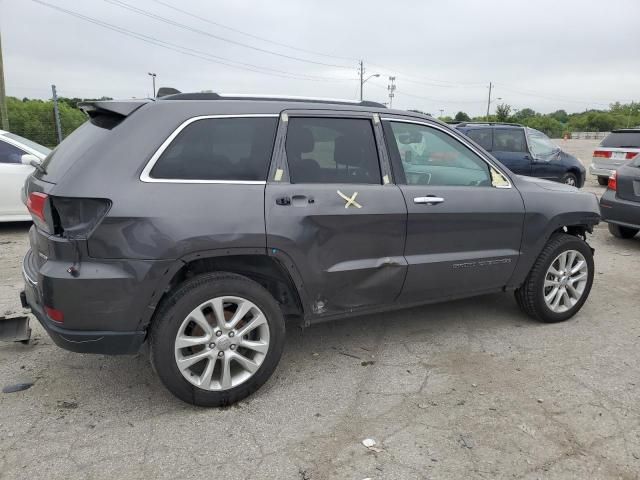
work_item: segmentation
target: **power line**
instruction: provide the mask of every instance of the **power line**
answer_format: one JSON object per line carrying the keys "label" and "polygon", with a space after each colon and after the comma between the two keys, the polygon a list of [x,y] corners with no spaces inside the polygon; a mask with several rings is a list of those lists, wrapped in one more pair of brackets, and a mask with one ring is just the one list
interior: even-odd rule
{"label": "power line", "polygon": [[[538,92],[514,89],[510,87],[503,84],[494,84],[499,86],[503,89],[511,92],[523,95],[530,96],[556,101],[585,104],[592,105],[609,106],[610,103],[615,103],[613,101],[606,103],[602,101],[589,101],[585,100],[571,99],[564,97],[555,96],[544,94]],[[620,100],[624,102],[632,100]]]}
{"label": "power line", "polygon": [[355,62],[358,59],[332,55],[304,49],[275,41],[259,36],[225,25],[213,21],[209,19],[185,10],[160,0],[151,0],[157,3],[173,10],[215,26],[258,40],[275,45],[308,54],[330,58]]}
{"label": "power line", "polygon": [[170,25],[203,35],[225,42],[257,51],[268,54],[306,63],[337,68],[350,69],[354,67],[315,61],[289,55],[265,49],[216,35],[206,31],[183,24],[142,9],[133,6],[119,0],[102,0],[111,4]]}
{"label": "power line", "polygon": [[90,17],[84,15],[40,0],[31,0],[34,2],[58,11],[75,17],[102,27],[166,49],[214,63],[224,65],[230,67],[262,74],[291,79],[315,81],[347,81],[350,79],[342,79],[304,75],[287,72],[228,59],[190,48],[175,44],[150,36],[136,32]]}
{"label": "power line", "polygon": [[[398,94],[432,102],[453,103],[477,104],[480,103],[484,104],[484,100],[473,101],[465,100],[453,100],[437,99],[414,94],[396,89],[395,92]],[[374,86],[380,89],[388,90],[389,89],[385,86],[380,85],[374,82],[371,82]]]}

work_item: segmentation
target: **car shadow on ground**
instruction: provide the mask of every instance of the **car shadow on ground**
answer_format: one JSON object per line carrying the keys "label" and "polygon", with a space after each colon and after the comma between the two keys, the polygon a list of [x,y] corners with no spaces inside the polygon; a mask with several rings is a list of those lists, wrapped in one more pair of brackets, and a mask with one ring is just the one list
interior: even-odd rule
{"label": "car shadow on ground", "polygon": [[[385,313],[366,315],[314,325],[302,330],[295,322],[288,322],[285,350],[279,367],[271,380],[247,400],[273,395],[280,395],[279,389],[304,388],[307,381],[312,382],[322,367],[319,361],[342,365],[346,360],[357,365],[372,360],[374,352],[408,342],[425,345],[460,341],[476,335],[486,335],[518,327],[535,328],[541,325],[520,312],[511,294],[495,294]],[[44,332],[39,331],[30,345],[16,345],[9,347],[22,362],[28,362],[29,353],[48,356],[48,364],[56,366],[40,372],[36,384],[37,389],[65,391],[68,398],[57,399],[93,405],[103,410],[117,410],[129,402],[148,404],[150,411],[169,411],[191,407],[174,398],[162,385],[152,370],[146,345],[137,356],[110,356],[72,353],[56,347]]]}

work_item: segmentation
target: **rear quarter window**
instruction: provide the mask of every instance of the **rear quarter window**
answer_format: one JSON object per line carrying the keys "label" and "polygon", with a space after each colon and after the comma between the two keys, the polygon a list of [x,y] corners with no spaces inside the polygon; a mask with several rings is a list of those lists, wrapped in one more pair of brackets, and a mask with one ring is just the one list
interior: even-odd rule
{"label": "rear quarter window", "polygon": [[213,180],[264,181],[267,176],[277,122],[277,118],[209,118],[196,120],[182,129],[160,156],[151,170],[150,177],[156,179]]}
{"label": "rear quarter window", "polygon": [[600,145],[601,147],[612,148],[640,148],[640,131],[636,132],[612,132],[604,139]]}

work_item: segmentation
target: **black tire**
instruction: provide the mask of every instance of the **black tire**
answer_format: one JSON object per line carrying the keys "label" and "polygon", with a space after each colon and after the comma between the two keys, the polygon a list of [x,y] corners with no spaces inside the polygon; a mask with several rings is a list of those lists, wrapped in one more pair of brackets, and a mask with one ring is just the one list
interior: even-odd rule
{"label": "black tire", "polygon": [[[224,272],[205,274],[192,278],[181,285],[162,302],[155,315],[150,330],[150,357],[154,369],[167,389],[177,397],[188,403],[205,407],[217,407],[230,405],[248,396],[262,386],[270,377],[275,370],[283,351],[285,336],[285,324],[283,315],[277,302],[267,290],[253,280],[240,275]],[[242,383],[226,390],[211,391],[197,387],[185,379],[177,366],[174,349],[177,332],[183,321],[194,308],[210,299],[225,295],[242,297],[254,303],[263,313],[266,318],[269,329],[269,346],[263,362],[255,373]]]}
{"label": "black tire", "polygon": [[608,226],[609,232],[614,236],[618,238],[625,239],[629,239],[634,237],[639,231],[639,229],[630,228],[621,226],[614,224],[609,223]]}
{"label": "black tire", "polygon": [[607,186],[608,184],[609,177],[606,177],[598,176],[597,179],[599,185],[603,186]]}
{"label": "black tire", "polygon": [[578,179],[576,175],[574,173],[568,172],[561,178],[561,182],[565,184],[573,186],[578,187]]}
{"label": "black tire", "polygon": [[[521,309],[530,316],[542,322],[553,323],[569,319],[580,310],[588,297],[593,283],[594,269],[593,255],[591,249],[587,243],[581,239],[572,235],[561,233],[552,236],[543,249],[522,286],[515,291],[516,300]],[[544,283],[547,272],[551,264],[562,251],[575,250],[581,253],[587,262],[588,270],[587,284],[581,297],[571,309],[561,313],[554,312],[546,304],[544,298]]]}

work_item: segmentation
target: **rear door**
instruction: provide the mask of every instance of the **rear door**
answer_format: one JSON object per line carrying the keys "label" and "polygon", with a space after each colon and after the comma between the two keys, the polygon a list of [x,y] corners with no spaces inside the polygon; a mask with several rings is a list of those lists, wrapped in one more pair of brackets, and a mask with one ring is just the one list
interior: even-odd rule
{"label": "rear door", "polygon": [[532,158],[527,147],[524,131],[522,128],[502,128],[496,127],[494,130],[492,154],[505,166],[515,173],[521,175],[526,175],[528,176],[532,174]]}
{"label": "rear door", "polygon": [[406,262],[403,256],[407,211],[402,193],[397,186],[389,182],[390,173],[378,117],[372,114],[336,112],[301,111],[283,113],[265,196],[265,213],[269,253],[294,266],[301,276],[311,310],[314,314],[335,313],[355,308],[393,303],[399,295],[406,272]]}
{"label": "rear door", "polygon": [[21,192],[27,177],[33,171],[33,167],[21,164],[21,158],[26,152],[11,144],[0,139],[0,216],[29,216],[28,212],[21,199]]}
{"label": "rear door", "polygon": [[[524,210],[522,198],[506,177],[462,137],[437,124],[400,118],[392,117],[383,120],[385,136],[392,160],[394,176],[405,198],[408,210],[407,234],[405,256],[408,263],[407,276],[399,302],[413,303],[469,295],[498,289],[507,284],[519,256]],[[416,152],[408,157],[408,151]]]}

